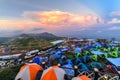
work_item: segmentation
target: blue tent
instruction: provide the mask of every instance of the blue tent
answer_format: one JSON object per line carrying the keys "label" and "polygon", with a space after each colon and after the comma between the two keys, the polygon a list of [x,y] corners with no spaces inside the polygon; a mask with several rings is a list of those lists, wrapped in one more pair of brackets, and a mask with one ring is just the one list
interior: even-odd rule
{"label": "blue tent", "polygon": [[[74,76],[74,70],[71,70],[73,68],[71,64],[66,64],[61,67],[65,70],[66,74],[73,76]],[[71,69],[69,69],[70,67]]]}
{"label": "blue tent", "polygon": [[54,55],[55,60],[56,59],[59,59],[61,56],[61,51],[57,51]]}
{"label": "blue tent", "polygon": [[85,63],[89,61],[90,60],[90,56],[83,56],[82,59],[83,63]]}
{"label": "blue tent", "polygon": [[88,71],[89,70],[87,66],[85,64],[81,63],[78,64],[78,69],[85,71]]}
{"label": "blue tent", "polygon": [[85,44],[84,49],[89,49],[89,47],[90,46],[86,45]]}
{"label": "blue tent", "polygon": [[47,61],[48,59],[48,57],[44,57],[43,59],[42,57],[42,61]]}
{"label": "blue tent", "polygon": [[71,64],[69,65],[73,66],[73,64],[71,60],[69,59],[65,61],[68,63],[66,64]]}
{"label": "blue tent", "polygon": [[33,63],[41,64],[42,62],[42,58],[37,56],[33,59]]}
{"label": "blue tent", "polygon": [[63,56],[62,54],[61,59],[67,59],[67,58],[64,54]]}
{"label": "blue tent", "polygon": [[63,55],[62,55],[60,59],[59,57],[59,64],[63,65],[63,61],[64,59],[67,60],[67,57]]}
{"label": "blue tent", "polygon": [[81,53],[81,48],[77,47],[74,49],[74,53]]}
{"label": "blue tent", "polygon": [[109,61],[107,62],[112,66],[108,68],[110,69],[110,70],[115,73],[119,73],[117,72],[120,71],[120,58],[105,58]]}
{"label": "blue tent", "polygon": [[80,58],[76,57],[74,60],[74,64],[77,64],[83,61],[80,60]]}
{"label": "blue tent", "polygon": [[100,69],[103,68],[102,64],[99,62],[91,62],[89,65],[90,68],[92,69],[96,68]]}
{"label": "blue tent", "polygon": [[96,45],[97,46],[100,48],[102,47],[101,43],[97,42]]}
{"label": "blue tent", "polygon": [[120,58],[107,58],[107,59],[109,62],[117,67],[120,67]]}
{"label": "blue tent", "polygon": [[91,44],[92,47],[95,47],[97,45],[95,44]]}
{"label": "blue tent", "polygon": [[87,47],[89,48],[87,49],[91,49],[95,47],[91,45]]}
{"label": "blue tent", "polygon": [[78,44],[75,46],[80,47],[81,47],[81,44]]}

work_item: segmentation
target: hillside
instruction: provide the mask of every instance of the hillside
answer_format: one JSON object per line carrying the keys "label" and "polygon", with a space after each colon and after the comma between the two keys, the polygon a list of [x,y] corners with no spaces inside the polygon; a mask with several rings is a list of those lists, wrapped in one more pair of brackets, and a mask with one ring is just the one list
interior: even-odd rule
{"label": "hillside", "polygon": [[62,37],[57,37],[57,36],[50,33],[44,32],[46,33],[32,34],[22,34],[13,39],[12,38],[9,42],[10,45],[14,45],[16,47],[14,48],[21,49],[28,49],[41,48],[46,47],[52,44],[50,42],[54,40],[62,39]]}
{"label": "hillside", "polygon": [[3,45],[7,43],[11,38],[7,37],[0,37],[0,45]]}
{"label": "hillside", "polygon": [[31,37],[44,39],[57,39],[61,38],[53,34],[46,32],[42,33],[36,34],[22,34],[18,36],[18,38],[20,37],[27,38],[25,37],[29,38],[27,37],[31,38]]}

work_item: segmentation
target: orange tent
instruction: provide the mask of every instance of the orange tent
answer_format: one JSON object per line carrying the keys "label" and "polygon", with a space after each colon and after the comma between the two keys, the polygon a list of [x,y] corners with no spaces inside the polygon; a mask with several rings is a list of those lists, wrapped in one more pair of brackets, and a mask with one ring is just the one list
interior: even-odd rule
{"label": "orange tent", "polygon": [[61,68],[57,67],[59,66],[54,66],[52,67],[47,68],[49,69],[44,70],[42,75],[41,80],[64,80],[65,71]]}
{"label": "orange tent", "polygon": [[37,64],[33,63],[31,64],[27,64],[21,67],[21,68],[15,79],[16,80],[20,79],[19,78],[23,80],[35,80],[36,76],[38,71],[41,70],[43,71],[43,68]]}
{"label": "orange tent", "polygon": [[83,75],[81,76],[75,77],[71,80],[92,80],[85,75]]}

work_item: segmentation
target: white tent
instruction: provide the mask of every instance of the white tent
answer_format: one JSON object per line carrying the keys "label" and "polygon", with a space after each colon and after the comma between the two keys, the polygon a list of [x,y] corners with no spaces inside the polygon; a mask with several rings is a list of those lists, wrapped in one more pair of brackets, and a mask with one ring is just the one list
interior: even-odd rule
{"label": "white tent", "polygon": [[57,44],[59,44],[65,41],[63,40],[59,40],[51,42],[51,43],[55,45]]}

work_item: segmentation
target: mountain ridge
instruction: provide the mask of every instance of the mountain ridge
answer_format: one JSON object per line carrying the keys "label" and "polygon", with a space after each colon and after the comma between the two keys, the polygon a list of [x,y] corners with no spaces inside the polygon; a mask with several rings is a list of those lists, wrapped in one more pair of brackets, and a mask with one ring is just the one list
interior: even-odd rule
{"label": "mountain ridge", "polygon": [[0,44],[7,44],[8,41],[8,43],[11,42],[9,43],[14,42],[19,42],[20,41],[21,42],[22,40],[23,44],[25,40],[27,42],[29,40],[37,40],[37,41],[41,40],[39,41],[44,40],[42,41],[46,40],[44,41],[49,40],[54,40],[63,38],[64,37],[60,37],[55,35],[51,33],[45,32],[42,33],[36,33],[38,34],[34,33],[28,34],[24,33],[17,36],[12,37],[8,38],[8,37],[3,38],[5,37],[0,37]]}

